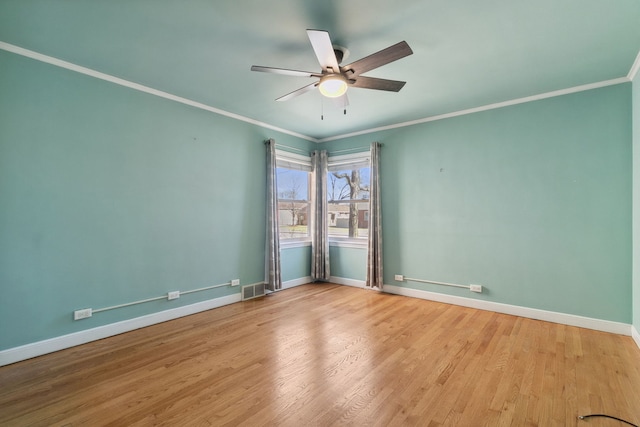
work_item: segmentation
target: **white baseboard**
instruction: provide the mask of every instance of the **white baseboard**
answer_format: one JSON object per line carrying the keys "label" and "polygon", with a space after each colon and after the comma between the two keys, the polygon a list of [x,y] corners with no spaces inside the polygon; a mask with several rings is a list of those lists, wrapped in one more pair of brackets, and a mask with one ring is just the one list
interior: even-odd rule
{"label": "white baseboard", "polygon": [[311,277],[307,276],[308,277],[305,277],[288,281],[282,283],[282,290],[287,289],[298,286],[310,283],[313,281]]}
{"label": "white baseboard", "polygon": [[[632,326],[628,324],[556,312],[499,303],[443,294],[392,285],[384,285],[384,292],[456,305],[512,315],[590,329],[622,335],[632,335]],[[633,337],[640,348],[640,336]]]}
{"label": "white baseboard", "polygon": [[635,342],[638,347],[639,349],[640,347],[640,334],[637,329],[633,326],[631,326],[631,335]]}
{"label": "white baseboard", "polygon": [[[241,301],[240,293],[227,296],[201,302],[82,331],[0,351],[0,366],[6,365],[83,344],[134,330]],[[631,325],[567,314],[479,300],[419,290],[391,285],[384,285],[384,291],[389,293],[474,308],[519,316],[624,335],[631,335],[640,349],[640,334],[636,328]],[[333,283],[361,288],[365,287],[365,281],[335,277],[329,279]],[[282,283],[284,289],[290,288],[312,282],[310,276]]]}
{"label": "white baseboard", "polygon": [[234,294],[196,303],[135,318],[110,324],[57,337],[0,351],[0,366],[6,365],[57,351],[141,328],[230,304],[241,301],[241,296],[238,292]]}
{"label": "white baseboard", "polygon": [[345,278],[331,276],[329,279],[329,282],[343,285],[361,288],[365,288],[365,281]]}

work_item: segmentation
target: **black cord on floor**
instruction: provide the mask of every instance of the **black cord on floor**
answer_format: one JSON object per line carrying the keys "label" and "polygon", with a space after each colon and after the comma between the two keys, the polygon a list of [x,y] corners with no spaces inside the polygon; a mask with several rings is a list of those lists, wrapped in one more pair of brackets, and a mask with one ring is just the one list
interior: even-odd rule
{"label": "black cord on floor", "polygon": [[582,419],[581,420],[592,417],[603,417],[613,419],[627,424],[634,427],[639,427],[639,426],[623,419],[614,416],[603,414],[589,414],[591,415],[578,416],[578,419]]}

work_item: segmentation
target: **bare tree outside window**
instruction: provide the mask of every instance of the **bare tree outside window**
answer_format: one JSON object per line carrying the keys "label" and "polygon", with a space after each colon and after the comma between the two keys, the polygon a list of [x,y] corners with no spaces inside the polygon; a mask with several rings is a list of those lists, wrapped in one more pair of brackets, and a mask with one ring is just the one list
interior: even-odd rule
{"label": "bare tree outside window", "polygon": [[329,176],[329,195],[328,200],[331,201],[342,200],[346,199],[349,195],[349,186],[344,183],[337,175],[337,173],[330,173]]}
{"label": "bare tree outside window", "polygon": [[343,237],[354,238],[365,237],[368,221],[366,203],[369,197],[369,167],[356,169],[336,171],[329,173],[328,197],[330,206],[330,233],[337,237],[343,236],[340,230],[346,228],[347,232]]}
{"label": "bare tree outside window", "polygon": [[294,226],[299,225],[299,214],[302,208],[299,203],[295,202],[300,199],[300,189],[301,183],[298,175],[295,175],[290,178],[286,184],[289,188],[284,189],[279,196],[280,199],[288,200],[288,202],[284,202],[283,205],[288,207],[290,214],[290,226]]}
{"label": "bare tree outside window", "polygon": [[307,238],[309,235],[308,224],[310,203],[308,198],[310,181],[309,172],[283,168],[277,168],[278,182],[278,204],[280,227],[280,239],[294,239]]}

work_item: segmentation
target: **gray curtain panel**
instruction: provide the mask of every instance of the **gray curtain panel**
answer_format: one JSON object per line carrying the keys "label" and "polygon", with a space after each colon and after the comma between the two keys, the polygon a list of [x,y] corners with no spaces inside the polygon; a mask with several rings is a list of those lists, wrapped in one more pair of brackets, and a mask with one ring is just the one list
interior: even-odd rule
{"label": "gray curtain panel", "polygon": [[267,175],[266,179],[267,185],[266,227],[266,247],[265,274],[266,288],[274,292],[282,288],[279,240],[278,203],[276,165],[276,143],[272,138],[265,142],[267,149]]}
{"label": "gray curtain panel", "polygon": [[315,178],[315,192],[313,212],[314,212],[314,219],[311,232],[312,238],[312,255],[311,276],[314,281],[328,281],[330,276],[329,248],[328,229],[327,196],[327,166],[328,160],[326,150],[317,150],[312,152],[312,168]]}
{"label": "gray curtain panel", "polygon": [[380,177],[379,168],[380,144],[376,142],[371,144],[370,153],[370,188],[368,238],[367,273],[366,278],[366,287],[383,291],[383,285],[382,234],[382,222],[380,196]]}

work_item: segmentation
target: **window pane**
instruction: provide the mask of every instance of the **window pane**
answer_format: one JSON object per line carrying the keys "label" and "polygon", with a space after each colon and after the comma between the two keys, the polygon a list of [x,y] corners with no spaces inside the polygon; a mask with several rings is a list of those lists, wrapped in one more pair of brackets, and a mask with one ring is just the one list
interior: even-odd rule
{"label": "window pane", "polygon": [[328,188],[328,201],[363,200],[369,200],[370,167],[353,169],[328,172],[327,186]]}
{"label": "window pane", "polygon": [[302,202],[284,201],[280,200],[278,204],[279,208],[279,217],[280,239],[294,239],[307,238],[309,235],[309,202]]}
{"label": "window pane", "polygon": [[306,171],[283,168],[276,168],[277,175],[278,193],[279,200],[278,203],[280,234],[280,239],[308,239],[310,235],[309,232],[310,208],[309,196],[310,192],[310,173]]}
{"label": "window pane", "polygon": [[328,172],[328,205],[329,237],[339,238],[366,239],[368,232],[369,206],[368,202],[369,194],[370,167],[347,169]]}
{"label": "window pane", "polygon": [[329,227],[329,237],[342,238],[357,238],[366,239],[368,235],[369,206],[368,202],[332,203],[328,203]]}
{"label": "window pane", "polygon": [[278,199],[297,200],[308,200],[309,188],[309,172],[305,171],[287,169],[283,168],[277,168],[276,171],[277,175],[278,195]]}

